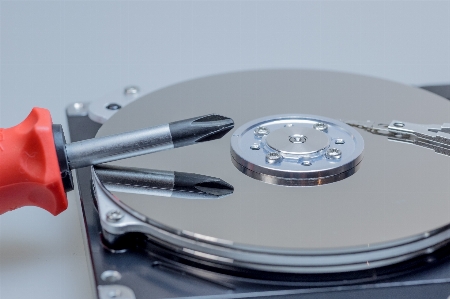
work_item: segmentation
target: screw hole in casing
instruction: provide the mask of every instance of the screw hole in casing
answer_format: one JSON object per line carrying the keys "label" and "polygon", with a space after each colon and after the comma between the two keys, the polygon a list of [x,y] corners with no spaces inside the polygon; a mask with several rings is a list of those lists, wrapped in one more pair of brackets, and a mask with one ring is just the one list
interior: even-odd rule
{"label": "screw hole in casing", "polygon": [[111,110],[117,110],[121,109],[121,105],[115,103],[111,103],[107,105],[106,108],[106,109]]}
{"label": "screw hole in casing", "polygon": [[116,289],[117,290],[112,290],[108,292],[108,296],[111,298],[116,298],[122,295],[122,292],[120,290]]}
{"label": "screw hole in casing", "polygon": [[118,210],[110,210],[106,215],[106,217],[107,221],[112,222],[116,222],[120,221],[123,217],[123,214]]}
{"label": "screw hole in casing", "polygon": [[135,95],[139,93],[139,88],[136,86],[129,86],[124,89],[124,94],[127,95]]}
{"label": "screw hole in casing", "polygon": [[115,282],[120,280],[121,279],[121,275],[118,271],[112,270],[106,270],[108,271],[104,271],[101,275],[101,279],[106,282]]}

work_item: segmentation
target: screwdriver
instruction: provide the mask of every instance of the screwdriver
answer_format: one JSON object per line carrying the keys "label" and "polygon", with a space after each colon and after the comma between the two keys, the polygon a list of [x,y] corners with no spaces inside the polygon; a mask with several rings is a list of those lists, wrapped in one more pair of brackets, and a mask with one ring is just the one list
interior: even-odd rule
{"label": "screwdriver", "polygon": [[233,193],[234,189],[233,186],[219,178],[198,174],[173,171],[169,171],[135,168],[130,168],[106,165],[101,165],[94,168],[95,172],[99,179],[108,190],[112,192],[119,192],[157,196],[180,198],[187,199],[206,199],[210,200],[222,198]]}
{"label": "screwdriver", "polygon": [[25,206],[36,206],[44,209],[56,216],[68,207],[66,193],[74,189],[71,170],[126,158],[189,145],[221,138],[235,126],[232,119],[220,115],[212,114],[169,123],[125,133],[75,142],[68,144],[66,143],[62,126],[52,123],[50,112],[46,109],[35,107],[23,122],[13,127],[0,130],[0,162],[2,166],[0,173],[0,214]]}

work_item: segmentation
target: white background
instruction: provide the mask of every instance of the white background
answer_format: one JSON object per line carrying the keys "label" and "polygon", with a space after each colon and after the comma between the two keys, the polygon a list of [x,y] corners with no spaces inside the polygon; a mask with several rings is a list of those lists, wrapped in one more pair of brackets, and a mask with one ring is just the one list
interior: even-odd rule
{"label": "white background", "polygon": [[[9,127],[21,122],[35,105],[50,109],[55,123],[62,123],[67,129],[64,108],[70,103],[78,101],[92,101],[118,88],[133,84],[153,90],[185,80],[217,73],[241,70],[272,68],[304,68],[334,70],[365,74],[414,85],[450,83],[450,1],[180,1],[6,1],[0,0],[0,127]],[[37,208],[23,208],[0,216],[0,299],[19,298],[92,298],[81,232],[82,225],[75,191],[69,195],[69,209],[57,217]]]}

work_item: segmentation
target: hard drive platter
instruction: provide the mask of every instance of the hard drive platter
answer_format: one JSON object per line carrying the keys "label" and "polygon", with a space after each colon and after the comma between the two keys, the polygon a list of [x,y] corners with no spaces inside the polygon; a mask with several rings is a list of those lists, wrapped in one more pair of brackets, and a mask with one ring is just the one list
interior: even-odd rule
{"label": "hard drive platter", "polygon": [[[92,187],[102,228],[104,246],[117,254],[138,246],[164,260],[209,273],[257,283],[310,286],[351,284],[379,280],[419,269],[432,258],[440,257],[450,237],[450,219],[450,157],[434,146],[422,145],[406,130],[416,125],[445,139],[446,123],[450,118],[450,104],[447,99],[424,90],[377,78],[333,72],[306,70],[269,70],[242,72],[212,76],[180,83],[137,98],[121,108],[101,126],[96,136],[105,136],[205,115],[223,115],[234,119],[234,129],[219,139],[104,164],[92,169]],[[174,187],[173,181],[207,180],[194,190]],[[385,124],[391,131],[391,137],[378,134],[366,124]]]}

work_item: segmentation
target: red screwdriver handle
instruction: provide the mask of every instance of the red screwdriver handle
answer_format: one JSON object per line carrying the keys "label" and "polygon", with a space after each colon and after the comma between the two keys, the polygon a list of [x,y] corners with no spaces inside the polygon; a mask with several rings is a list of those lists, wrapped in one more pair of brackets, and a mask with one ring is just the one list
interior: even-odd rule
{"label": "red screwdriver handle", "polygon": [[33,108],[31,112],[23,122],[16,126],[5,129],[0,129],[0,214],[25,206],[36,206],[44,209],[54,215],[58,215],[68,207],[67,199],[62,180],[55,147],[50,112],[42,108]]}

